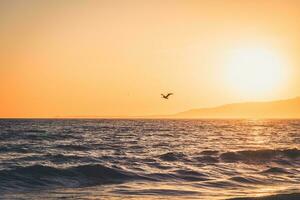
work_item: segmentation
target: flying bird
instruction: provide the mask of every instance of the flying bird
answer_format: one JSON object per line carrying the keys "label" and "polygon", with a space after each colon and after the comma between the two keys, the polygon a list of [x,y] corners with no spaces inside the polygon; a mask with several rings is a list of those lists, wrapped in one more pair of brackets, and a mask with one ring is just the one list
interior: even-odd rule
{"label": "flying bird", "polygon": [[170,98],[168,97],[174,94],[173,93],[169,93],[165,95],[163,94],[161,94],[162,98],[166,99]]}

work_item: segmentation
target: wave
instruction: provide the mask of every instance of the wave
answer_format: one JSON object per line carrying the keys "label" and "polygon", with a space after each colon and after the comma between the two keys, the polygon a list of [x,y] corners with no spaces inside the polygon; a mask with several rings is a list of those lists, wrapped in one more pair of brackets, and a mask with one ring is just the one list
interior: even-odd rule
{"label": "wave", "polygon": [[[193,156],[192,159],[203,164],[213,164],[221,162],[226,162],[231,163],[240,162],[257,164],[269,162],[276,162],[280,164],[290,165],[294,162],[300,161],[300,150],[296,148],[291,149],[271,149],[253,150],[231,151],[223,152],[223,153],[214,150],[204,151],[200,152],[200,155]],[[179,152],[169,152],[158,156],[160,160],[169,162],[180,161],[185,162],[190,161],[188,157],[183,153]]]}
{"label": "wave", "polygon": [[32,150],[25,145],[21,144],[22,145],[13,145],[1,146],[0,149],[0,153],[14,152],[17,153],[28,153],[32,151]]}
{"label": "wave", "polygon": [[0,171],[0,192],[5,191],[10,188],[19,189],[27,189],[45,187],[81,187],[97,185],[106,184],[117,183],[121,183],[125,181],[137,179],[142,178],[137,175],[131,172],[118,168],[107,167],[99,164],[92,165],[84,165],[66,168],[58,168],[50,166],[38,165],[29,166],[25,167],[18,167],[14,169]]}
{"label": "wave", "polygon": [[258,163],[262,162],[263,163],[267,162],[276,161],[276,160],[281,161],[284,159],[296,160],[300,158],[300,150],[299,150],[295,148],[293,149],[286,149],[282,150],[278,149],[274,149],[254,150],[248,150],[232,152],[226,152],[221,154],[220,157],[221,160],[227,162],[251,162]]}
{"label": "wave", "polygon": [[201,156],[194,158],[199,162],[207,164],[212,164],[220,162],[218,161],[220,160],[216,157],[214,156],[210,156],[206,155],[205,156]]}
{"label": "wave", "polygon": [[174,196],[199,195],[200,193],[200,192],[185,190],[167,189],[146,189],[136,190],[134,191],[118,189],[119,190],[114,190],[114,192],[119,194],[126,195],[153,195],[170,196]]}
{"label": "wave", "polygon": [[183,153],[169,152],[164,154],[163,154],[159,156],[160,159],[164,161],[176,161],[181,160],[185,158],[185,155]]}
{"label": "wave", "polygon": [[262,181],[256,178],[252,177],[245,177],[239,176],[236,176],[232,177],[228,180],[234,181],[240,183],[247,184],[248,187],[249,185],[250,184],[256,184],[263,183]]}
{"label": "wave", "polygon": [[91,149],[87,146],[80,145],[76,144],[58,144],[60,145],[56,145],[55,148],[66,150],[73,151],[83,151]]}
{"label": "wave", "polygon": [[41,165],[35,165],[23,167],[20,166],[13,169],[0,170],[0,193],[5,193],[15,191],[25,191],[37,189],[60,188],[74,188],[85,187],[108,184],[118,184],[130,181],[140,180],[160,182],[168,180],[183,181],[206,181],[210,179],[208,176],[202,173],[188,169],[162,173],[146,173],[140,172],[139,174],[116,167],[109,167],[99,164],[89,164],[72,167],[63,168]]}
{"label": "wave", "polygon": [[6,130],[3,130],[0,134],[0,139],[6,141],[11,141],[22,140],[26,141],[35,140],[50,140],[69,139],[82,139],[81,135],[73,134],[77,131],[75,130],[64,130],[60,133],[37,129],[10,129]]}
{"label": "wave", "polygon": [[[17,158],[9,159],[8,161],[12,163],[14,163],[39,162],[48,161],[52,163],[53,164],[72,163],[89,163],[94,162],[98,159],[97,158],[84,156],[77,155],[71,154],[72,155],[60,154],[56,154],[46,153],[48,154],[43,154],[33,155],[25,156],[27,155]],[[99,158],[102,159],[103,157]]]}
{"label": "wave", "polygon": [[263,174],[291,174],[291,172],[290,172],[286,169],[278,167],[272,167],[270,168],[269,168],[261,172]]}

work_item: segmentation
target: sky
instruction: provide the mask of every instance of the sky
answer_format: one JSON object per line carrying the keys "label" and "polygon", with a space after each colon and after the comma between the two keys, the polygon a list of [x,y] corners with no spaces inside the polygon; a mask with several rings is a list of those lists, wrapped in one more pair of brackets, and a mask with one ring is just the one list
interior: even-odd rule
{"label": "sky", "polygon": [[[194,0],[171,1],[142,0],[72,1],[2,0],[0,6],[0,117],[66,117],[89,116],[136,116],[170,114],[194,108],[209,107],[233,102],[256,101],[265,101],[291,98],[300,95],[300,33],[300,0]],[[160,93],[174,92],[169,100],[162,99]]]}

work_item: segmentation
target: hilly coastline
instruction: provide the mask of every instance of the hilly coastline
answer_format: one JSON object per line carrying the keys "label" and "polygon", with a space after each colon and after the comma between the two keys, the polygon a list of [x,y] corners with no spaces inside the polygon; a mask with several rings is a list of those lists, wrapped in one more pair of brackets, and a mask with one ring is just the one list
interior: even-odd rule
{"label": "hilly coastline", "polygon": [[295,97],[297,98],[283,100],[264,102],[253,102],[237,103],[222,105],[217,107],[207,108],[193,109],[168,116],[168,117],[173,118],[300,118],[300,97]]}

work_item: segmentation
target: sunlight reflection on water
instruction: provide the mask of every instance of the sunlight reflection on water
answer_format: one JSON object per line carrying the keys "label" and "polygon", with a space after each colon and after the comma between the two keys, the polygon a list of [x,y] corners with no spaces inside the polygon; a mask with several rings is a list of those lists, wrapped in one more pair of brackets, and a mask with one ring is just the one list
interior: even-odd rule
{"label": "sunlight reflection on water", "polygon": [[258,196],[298,190],[300,179],[300,128],[300,121],[294,120],[0,120],[0,177],[0,194],[5,197],[10,198],[28,197],[28,199],[65,198],[90,198],[121,199],[125,198],[138,199],[221,199],[240,196]]}

